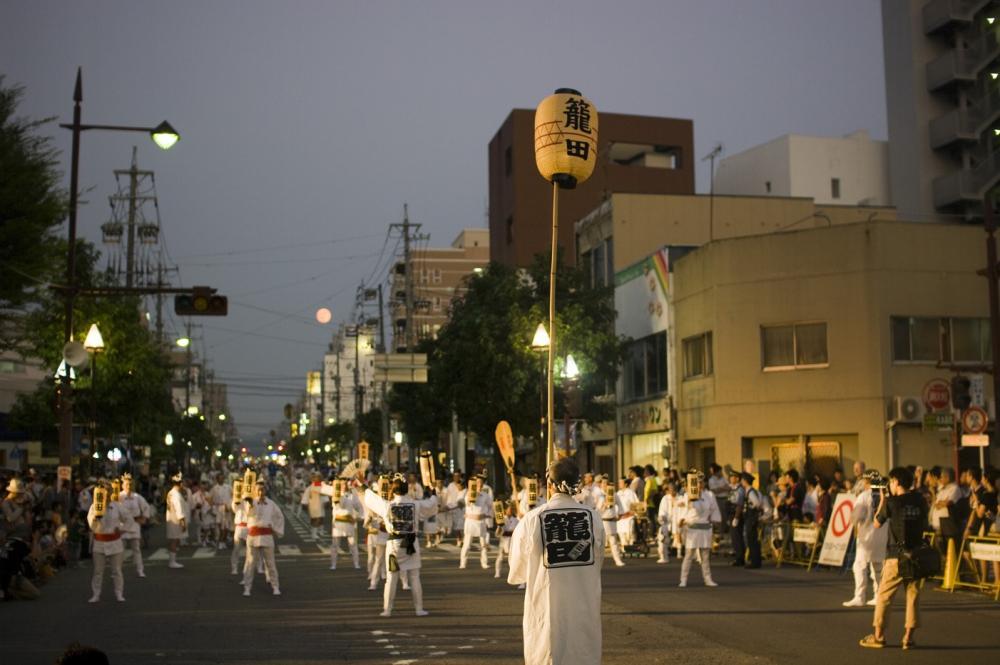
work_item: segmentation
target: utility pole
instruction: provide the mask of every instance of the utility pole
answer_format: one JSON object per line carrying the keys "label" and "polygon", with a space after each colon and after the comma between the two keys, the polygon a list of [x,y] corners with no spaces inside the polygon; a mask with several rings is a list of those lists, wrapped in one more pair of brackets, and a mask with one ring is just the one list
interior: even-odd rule
{"label": "utility pole", "polygon": [[[163,313],[163,303],[164,297],[162,293],[156,293],[156,319],[155,326],[157,343],[162,347],[164,342]],[[157,288],[163,288],[163,269],[162,262],[157,264]]]}
{"label": "utility pole", "polygon": [[188,417],[191,404],[191,386],[192,364],[192,352],[191,325],[190,319],[186,323],[186,338],[188,341],[186,348],[186,370],[185,393],[185,417]]}
{"label": "utility pole", "polygon": [[404,338],[407,352],[413,353],[417,338],[414,322],[414,312],[415,302],[411,242],[415,240],[424,240],[430,236],[416,234],[422,224],[410,224],[408,217],[408,205],[404,203],[404,218],[402,224],[390,224],[390,229],[401,229],[404,248],[404,288],[405,298],[404,302],[406,318],[406,328]]}
{"label": "utility pole", "polygon": [[[136,286],[136,238],[140,206],[147,201],[156,201],[156,195],[138,195],[140,180],[151,179],[153,175],[153,171],[138,169],[137,160],[137,147],[133,146],[131,166],[126,170],[115,170],[114,174],[116,178],[128,176],[128,190],[123,194],[120,188],[118,194],[110,197],[113,211],[117,209],[115,203],[127,203],[126,232],[126,287]],[[146,242],[146,236],[143,234],[143,241]]]}
{"label": "utility pole", "polygon": [[[997,228],[994,207],[995,191],[991,191],[986,194],[984,202],[984,229],[987,235],[986,240],[986,254],[987,262],[985,273],[988,283],[988,290],[993,373],[993,399],[996,410],[1000,410],[1000,362],[1000,300],[998,300],[998,263],[996,232]],[[994,445],[1000,440],[1000,426],[994,421]],[[995,466],[995,461],[991,460]]]}
{"label": "utility pole", "polygon": [[[381,438],[384,447],[389,439],[389,417],[387,403],[387,381],[381,381]],[[385,336],[384,315],[383,289],[381,283],[378,287],[379,329],[379,340],[376,351],[381,354],[386,353]]]}

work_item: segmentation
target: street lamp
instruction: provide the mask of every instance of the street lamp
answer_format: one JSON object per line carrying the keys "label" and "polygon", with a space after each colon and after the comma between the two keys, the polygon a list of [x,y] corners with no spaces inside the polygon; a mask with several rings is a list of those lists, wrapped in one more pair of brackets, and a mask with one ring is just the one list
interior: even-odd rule
{"label": "street lamp", "polygon": [[[64,343],[69,343],[73,338],[73,311],[77,288],[76,278],[77,214],[79,191],[79,170],[80,134],[87,130],[98,130],[148,133],[157,145],[164,149],[172,147],[179,138],[178,133],[165,121],[154,127],[85,124],[81,123],[82,83],[82,68],[78,68],[73,97],[74,105],[72,124],[59,125],[72,131],[70,199],[68,213],[68,241],[66,279],[63,292],[65,300]],[[70,466],[72,447],[72,386],[68,375],[63,377],[59,402],[60,421],[59,432],[59,465]]]}
{"label": "street lamp", "polygon": [[572,354],[568,354],[561,375],[565,382],[564,389],[564,419],[565,439],[566,455],[569,456],[571,452],[570,437],[570,391],[576,386],[580,376],[580,372],[578,367]]}
{"label": "street lamp", "polygon": [[547,459],[551,459],[551,451],[548,447],[549,437],[546,436],[547,430],[546,423],[549,415],[546,411],[546,399],[547,371],[544,354],[548,352],[550,344],[550,338],[546,330],[544,323],[540,323],[536,329],[531,344],[532,350],[539,353],[541,370],[540,373],[541,380],[540,391],[540,421],[539,440],[546,448]]}
{"label": "street lamp", "polygon": [[96,435],[97,415],[96,367],[98,354],[104,350],[105,346],[102,336],[95,322],[90,327],[84,341],[84,349],[91,354],[90,372],[91,386],[91,419],[90,423],[92,444],[96,451],[97,437]]}

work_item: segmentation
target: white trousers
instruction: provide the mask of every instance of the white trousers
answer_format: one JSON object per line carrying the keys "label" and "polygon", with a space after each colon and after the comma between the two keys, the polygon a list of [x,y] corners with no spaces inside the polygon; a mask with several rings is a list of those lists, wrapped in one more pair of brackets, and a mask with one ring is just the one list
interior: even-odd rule
{"label": "white trousers", "polygon": [[509,559],[510,549],[510,536],[501,536],[498,547],[497,556],[495,564],[495,576],[499,578],[501,570],[504,554],[507,554]]}
{"label": "white trousers", "polygon": [[[487,569],[488,565],[489,535],[488,533],[484,536],[478,538],[480,545],[480,559],[482,568]],[[465,533],[460,555],[460,567],[466,568],[468,553],[472,543],[473,536],[469,533]]]}
{"label": "white trousers", "polygon": [[406,571],[402,571],[388,572],[383,596],[384,604],[383,608],[385,612],[391,612],[393,608],[397,589],[397,584],[400,578],[401,573],[407,575],[412,593],[415,612],[419,613],[423,611],[423,607],[422,584],[420,578],[420,571],[417,567]]}
{"label": "white trousers", "polygon": [[[369,543],[369,579],[371,588],[376,587],[379,581],[385,578],[385,544]],[[371,553],[374,548],[374,554]]]}
{"label": "white trousers", "polygon": [[141,539],[137,538],[131,538],[127,539],[122,539],[126,550],[131,550],[137,574],[144,574],[144,566],[141,549]]}
{"label": "white trousers", "polygon": [[332,569],[336,567],[340,542],[341,538],[346,538],[348,543],[348,547],[353,559],[354,568],[359,568],[359,554],[356,536],[352,535],[344,536],[340,536],[335,534],[331,534],[330,557],[330,564]]}
{"label": "white trousers", "polygon": [[246,558],[246,538],[239,538],[234,536],[233,542],[233,546],[230,559],[232,573],[238,571],[238,564],[240,557],[244,557],[244,565]]}
{"label": "white trousers", "polygon": [[615,521],[604,521],[605,541],[605,545],[610,547],[614,562],[618,565],[623,564],[620,539],[617,533]]}
{"label": "white trousers", "polygon": [[686,548],[682,562],[680,582],[686,584],[691,566],[692,559],[696,556],[700,557],[703,581],[708,582],[713,582],[709,563],[711,548]]}
{"label": "white trousers", "polygon": [[122,572],[122,564],[124,556],[123,551],[116,554],[109,555],[99,552],[92,552],[93,563],[92,586],[93,596],[96,598],[100,596],[102,590],[104,571],[106,563],[110,563],[111,569],[111,576],[116,597],[118,598],[123,597],[124,583]]}
{"label": "white trousers", "polygon": [[868,553],[858,549],[856,552],[856,557],[852,569],[855,584],[854,599],[865,603],[866,595],[866,574],[870,575],[872,582],[872,598],[877,598],[879,582],[883,561],[874,561],[869,557]]}
{"label": "white trousers", "polygon": [[244,567],[243,576],[243,584],[247,589],[251,589],[255,571],[262,558],[265,566],[267,580],[275,590],[279,588],[279,579],[275,561],[274,546],[252,546],[248,548],[248,553]]}

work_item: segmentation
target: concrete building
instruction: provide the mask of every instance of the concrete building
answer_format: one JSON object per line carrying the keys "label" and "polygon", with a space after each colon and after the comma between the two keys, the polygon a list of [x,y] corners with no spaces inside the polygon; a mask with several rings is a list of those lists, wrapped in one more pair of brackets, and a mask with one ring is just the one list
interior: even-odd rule
{"label": "concrete building", "polygon": [[170,353],[170,361],[173,368],[173,379],[171,383],[171,394],[175,410],[179,413],[186,413],[196,416],[204,413],[205,405],[201,360],[193,351],[189,353],[183,350],[173,349]]}
{"label": "concrete building", "polygon": [[[375,331],[364,327],[347,326],[342,324],[330,345],[329,351],[324,355],[324,368],[319,390],[322,394],[322,413],[327,425],[336,422],[356,421],[356,413],[364,413],[380,403],[380,387],[374,383],[374,357],[376,345]],[[319,405],[314,401],[310,401],[312,414],[310,418],[314,423],[319,421]],[[316,390],[314,376],[307,387],[307,401],[309,393]]]}
{"label": "concrete building", "polygon": [[859,131],[841,138],[833,138],[788,134],[763,144],[724,158],[720,161],[714,177],[714,192],[718,194],[812,198],[817,204],[891,206],[889,186],[888,142],[871,140],[867,131]]}
{"label": "concrete building", "polygon": [[[776,466],[830,473],[837,464],[847,469],[858,458],[883,470],[894,464],[953,465],[957,454],[949,431],[950,405],[929,416],[928,391],[933,380],[948,382],[955,370],[968,374],[982,387],[984,366],[990,361],[986,283],[976,272],[982,250],[982,230],[955,224],[920,224],[875,220],[844,225],[720,240],[692,251],[674,264],[672,293],[675,352],[672,359],[682,379],[674,388],[681,463],[700,467],[714,460],[735,465],[744,459],[754,459],[763,473]],[[978,463],[978,451],[962,449],[963,464]],[[989,385],[977,391],[982,405],[992,400]]]}
{"label": "concrete building", "polygon": [[[591,178],[573,190],[564,190],[560,196],[560,225],[558,242],[569,262],[575,261],[573,224],[596,207],[612,193],[692,194],[694,190],[693,124],[690,120],[606,113],[600,113],[598,162]],[[489,227],[490,259],[510,266],[525,267],[531,264],[536,254],[549,252],[551,241],[551,208],[552,186],[538,174],[534,157],[534,110],[516,109],[509,114],[489,144]]]}
{"label": "concrete building", "polygon": [[586,452],[583,461],[598,467],[616,463],[616,474],[629,465],[650,463],[659,468],[666,462],[678,464],[686,460],[686,451],[677,446],[676,391],[680,381],[675,358],[678,350],[672,307],[673,266],[686,253],[709,242],[710,238],[735,238],[803,229],[835,227],[875,218],[895,219],[894,209],[869,206],[818,205],[811,199],[801,198],[693,195],[689,196],[615,194],[575,225],[579,261],[588,267],[593,285],[615,285],[616,333],[633,339],[616,391],[617,419],[594,430],[583,428],[582,437]]}
{"label": "concrete building", "polygon": [[[451,302],[464,293],[466,280],[477,270],[484,269],[489,262],[489,230],[468,228],[461,231],[448,248],[418,248],[411,250],[411,267],[413,279],[413,324],[415,328],[417,341],[436,338],[438,331],[447,320]],[[391,296],[389,303],[390,314],[393,325],[393,345],[396,351],[406,350],[406,301],[405,264],[401,261],[394,266],[392,273]]]}
{"label": "concrete building", "polygon": [[993,20],[1000,17],[996,3],[982,0],[882,0],[882,8],[891,187],[891,197],[903,218],[916,220],[953,219],[971,220],[981,218],[981,202],[986,191],[1000,181],[1000,162],[995,131],[1000,115],[1000,94],[997,87],[1000,22]]}

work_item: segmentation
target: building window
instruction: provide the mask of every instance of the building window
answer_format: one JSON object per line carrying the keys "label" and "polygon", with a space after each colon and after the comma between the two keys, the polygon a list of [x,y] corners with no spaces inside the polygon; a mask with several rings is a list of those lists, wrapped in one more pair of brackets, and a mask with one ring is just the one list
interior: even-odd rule
{"label": "building window", "polygon": [[801,323],[761,327],[762,363],[764,369],[788,369],[826,366],[828,362],[827,339],[827,326],[825,322]]}
{"label": "building window", "polygon": [[839,178],[831,178],[831,197],[834,199],[840,199],[840,182]]}
{"label": "building window", "polygon": [[667,391],[667,355],[666,332],[660,332],[631,342],[627,349],[623,375],[624,400],[636,400],[663,393]]}
{"label": "building window", "polygon": [[505,175],[509,177],[512,173],[512,146],[508,146],[505,150],[504,155],[504,163]]}
{"label": "building window", "polygon": [[711,331],[683,340],[684,378],[687,379],[708,376],[714,373],[712,345],[712,333]]}
{"label": "building window", "polygon": [[23,362],[15,360],[0,360],[0,374],[20,374],[26,372],[26,366]]}
{"label": "building window", "polygon": [[892,357],[894,362],[936,363],[940,362],[973,363],[992,362],[989,319],[983,318],[913,317],[893,316],[890,321],[892,340]]}
{"label": "building window", "polygon": [[513,224],[514,224],[512,215],[507,217],[506,222],[506,242],[508,245],[513,243]]}
{"label": "building window", "polygon": [[434,269],[432,275],[432,284],[440,284],[442,279],[442,271],[439,269]]}
{"label": "building window", "polygon": [[436,296],[432,299],[432,308],[434,312],[441,312],[441,298]]}

